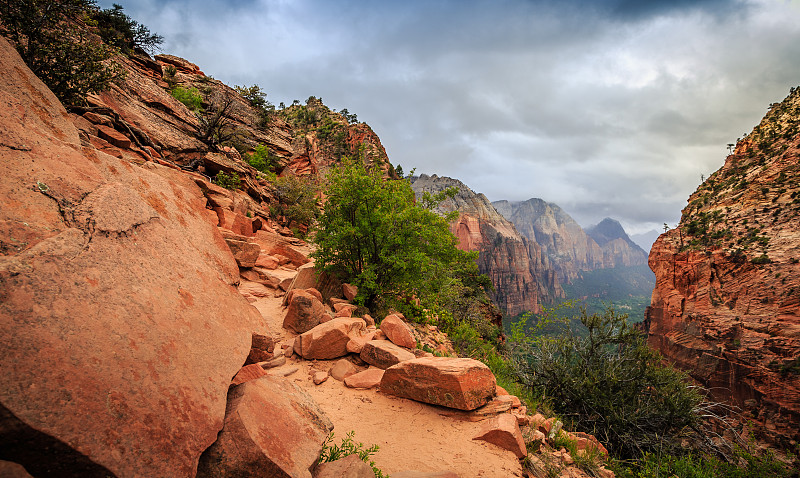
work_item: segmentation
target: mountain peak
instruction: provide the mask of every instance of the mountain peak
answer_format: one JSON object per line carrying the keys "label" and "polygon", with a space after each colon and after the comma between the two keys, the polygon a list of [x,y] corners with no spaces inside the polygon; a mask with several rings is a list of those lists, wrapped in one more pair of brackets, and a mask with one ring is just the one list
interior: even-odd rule
{"label": "mountain peak", "polygon": [[622,239],[633,248],[645,252],[643,249],[630,238],[620,223],[612,218],[604,218],[600,223],[590,226],[584,230],[601,247],[610,242],[617,239]]}

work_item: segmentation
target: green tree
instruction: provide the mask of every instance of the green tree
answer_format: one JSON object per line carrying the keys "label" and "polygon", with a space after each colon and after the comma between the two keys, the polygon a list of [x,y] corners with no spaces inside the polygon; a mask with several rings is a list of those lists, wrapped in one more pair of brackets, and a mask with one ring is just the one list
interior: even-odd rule
{"label": "green tree", "polygon": [[123,73],[116,63],[110,62],[114,51],[100,42],[88,37],[85,22],[96,7],[93,0],[62,0],[58,1],[2,0],[0,4],[0,34],[10,39],[27,65],[51,90],[66,106],[84,104],[86,95],[108,89],[112,81],[123,78]]}
{"label": "green tree", "polygon": [[[314,254],[318,268],[359,285],[359,300],[372,309],[385,305],[386,301],[411,297],[433,301],[436,292],[456,281],[461,283],[484,284],[474,262],[476,255],[458,250],[456,238],[450,233],[446,219],[418,204],[408,180],[385,181],[379,168],[367,168],[360,159],[344,158],[343,163],[329,172],[325,194],[327,198],[316,232],[317,250]],[[445,198],[441,194],[438,198],[428,197],[425,203],[430,204]]]}
{"label": "green tree", "polygon": [[164,40],[162,36],[151,32],[147,27],[138,23],[123,12],[123,7],[118,4],[113,4],[112,8],[101,10],[95,13],[94,18],[98,27],[98,32],[106,43],[115,46],[128,55],[132,54],[137,47],[151,55],[158,51]]}
{"label": "green tree", "polygon": [[617,458],[638,458],[646,452],[663,450],[675,444],[676,437],[699,426],[703,397],[688,382],[685,374],[663,364],[660,355],[647,346],[642,335],[628,324],[626,315],[619,315],[609,307],[603,314],[586,314],[585,309],[581,311],[580,321],[588,330],[588,335],[580,336],[570,330],[558,337],[539,337],[535,344],[512,344],[515,351],[513,359],[519,381],[545,396],[555,411],[579,430],[595,434]]}
{"label": "green tree", "polygon": [[270,206],[272,215],[285,219],[284,223],[288,227],[302,234],[306,231],[309,225],[317,216],[319,209],[317,198],[317,187],[310,179],[294,176],[286,176],[275,179],[274,192],[277,202]]}

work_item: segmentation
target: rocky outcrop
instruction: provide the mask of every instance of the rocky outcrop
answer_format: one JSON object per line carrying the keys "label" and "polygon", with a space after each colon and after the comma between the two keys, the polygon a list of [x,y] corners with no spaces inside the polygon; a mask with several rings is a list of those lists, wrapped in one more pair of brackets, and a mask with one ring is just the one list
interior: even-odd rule
{"label": "rocky outcrop", "polygon": [[480,272],[489,276],[496,290],[491,295],[493,302],[507,314],[512,316],[527,311],[540,312],[542,303],[551,303],[558,297],[563,297],[563,292],[556,282],[556,274],[537,243],[520,235],[512,224],[499,214],[483,194],[476,194],[460,181],[445,177],[423,175],[412,180],[412,187],[418,197],[427,192],[433,194],[454,186],[458,191],[456,196],[441,203],[437,210],[442,214],[458,210],[459,218],[450,224],[451,231],[458,239],[460,249],[479,252],[478,265]]}
{"label": "rocky outcrop", "polygon": [[492,203],[501,214],[515,225],[520,234],[539,245],[555,271],[560,282],[570,282],[579,277],[581,272],[621,266],[644,265],[647,260],[647,255],[641,248],[631,241],[618,222],[608,218],[585,231],[568,214],[555,204],[536,198],[521,202],[497,201]]}
{"label": "rocky outcrop", "polygon": [[754,432],[761,437],[787,443],[800,438],[800,327],[800,167],[797,160],[800,155],[800,90],[795,89],[784,102],[774,105],[759,126],[737,143],[735,153],[727,157],[724,165],[707,179],[690,198],[678,227],[660,236],[650,252],[649,264],[657,280],[646,322],[649,326],[649,344],[663,353],[666,358],[712,390],[716,397],[741,407],[747,417],[761,424]]}
{"label": "rocky outcrop", "polygon": [[206,199],[191,177],[155,163],[120,159],[101,150],[74,126],[73,119],[48,89],[29,70],[4,38],[0,38],[0,233],[0,335],[4,349],[0,357],[0,457],[18,462],[35,476],[194,476],[199,455],[215,440],[223,422],[228,385],[249,354],[252,332],[265,333],[261,317],[233,287],[238,280],[237,263],[216,227],[216,215],[205,207]]}

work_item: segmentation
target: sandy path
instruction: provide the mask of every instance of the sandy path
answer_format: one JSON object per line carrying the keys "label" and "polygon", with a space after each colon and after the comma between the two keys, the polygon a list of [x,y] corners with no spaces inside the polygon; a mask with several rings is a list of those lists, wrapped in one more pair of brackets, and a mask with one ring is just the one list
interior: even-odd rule
{"label": "sandy path", "polygon": [[[442,415],[447,409],[382,394],[375,390],[353,390],[331,377],[318,386],[313,384],[310,375],[312,371],[327,371],[336,361],[307,361],[294,355],[285,365],[269,371],[275,375],[299,366],[297,371],[287,377],[311,395],[334,424],[337,445],[351,429],[355,432],[355,441],[364,443],[366,447],[376,444],[381,448],[373,457],[376,464],[386,474],[407,470],[414,470],[427,472],[449,470],[464,478],[522,477],[521,467],[514,454],[482,441],[472,441],[482,424]],[[264,318],[272,334],[282,343],[292,339],[295,334],[281,327],[286,308],[281,306],[282,298],[267,297],[253,303]]]}

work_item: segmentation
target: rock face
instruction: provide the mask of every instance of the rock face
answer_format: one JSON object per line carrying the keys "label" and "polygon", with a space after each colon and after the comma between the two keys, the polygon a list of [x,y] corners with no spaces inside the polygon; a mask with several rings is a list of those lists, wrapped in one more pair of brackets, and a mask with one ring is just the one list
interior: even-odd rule
{"label": "rock face", "polygon": [[742,408],[749,417],[762,424],[755,432],[765,438],[785,443],[800,439],[800,308],[800,170],[797,160],[800,155],[800,91],[794,90],[784,102],[774,105],[759,126],[737,143],[735,152],[726,159],[724,166],[709,177],[690,198],[678,227],[660,236],[651,250],[649,264],[657,280],[646,322],[649,326],[649,344],[660,351],[673,363],[710,388],[718,399],[729,401]]}
{"label": "rock face", "polygon": [[539,244],[557,274],[560,283],[569,282],[579,277],[580,272],[621,266],[644,265],[647,260],[647,254],[628,237],[617,221],[607,218],[585,231],[568,214],[555,204],[536,198],[521,202],[497,201],[492,203],[503,216],[514,224],[519,232],[526,238]]}
{"label": "rock face", "polygon": [[333,427],[330,421],[311,398],[291,382],[267,376],[230,388],[224,426],[217,440],[201,457],[198,468],[198,478],[209,478],[243,476],[265,476],[286,478],[311,477],[311,470],[320,454],[324,440]]}
{"label": "rock face", "polygon": [[252,332],[262,332],[261,317],[233,287],[238,278],[236,263],[205,206],[204,196],[191,177],[149,161],[140,166],[99,151],[75,126],[56,98],[28,69],[4,38],[0,38],[0,204],[0,339],[4,347],[0,359],[0,457],[21,463],[32,475],[73,476],[194,476],[199,455],[214,441],[223,421],[228,384],[248,356]]}
{"label": "rock face", "polygon": [[445,177],[423,175],[413,180],[412,187],[419,198],[424,192],[436,193],[451,187],[458,188],[458,193],[454,198],[446,200],[437,209],[442,213],[459,211],[459,218],[451,224],[451,231],[458,239],[461,250],[479,251],[478,265],[480,272],[489,276],[495,288],[491,296],[493,302],[507,314],[512,316],[527,311],[540,312],[542,303],[552,303],[556,297],[563,297],[563,292],[557,283],[555,271],[537,243],[520,235],[512,224],[499,214],[483,194],[476,194],[460,181]]}
{"label": "rock face", "polygon": [[382,392],[427,403],[463,410],[473,410],[489,402],[496,393],[496,379],[487,366],[473,359],[459,358],[424,357],[402,362],[387,369],[381,381],[380,388]]}

